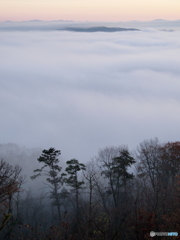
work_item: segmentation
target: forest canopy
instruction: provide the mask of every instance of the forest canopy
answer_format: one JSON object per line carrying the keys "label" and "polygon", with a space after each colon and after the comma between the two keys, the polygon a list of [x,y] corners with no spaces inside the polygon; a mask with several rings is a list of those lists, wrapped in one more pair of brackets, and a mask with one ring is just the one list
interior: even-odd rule
{"label": "forest canopy", "polygon": [[[6,160],[6,156],[0,153],[3,157],[0,162],[0,239],[7,239],[11,240],[24,239],[36,239],[43,240],[47,239],[60,240],[114,240],[118,239],[128,240],[151,239],[150,232],[180,232],[180,205],[179,201],[180,193],[180,142],[174,142],[160,143],[157,138],[142,141],[135,151],[130,151],[127,146],[122,145],[118,146],[107,146],[99,150],[96,156],[88,162],[84,163],[75,158],[68,160],[64,163],[60,157],[62,151],[52,147],[43,150],[39,156],[32,161],[37,161],[38,167],[30,172],[31,178],[25,176],[21,167],[21,163],[14,165]],[[41,181],[41,188],[36,192],[32,189],[28,189],[28,182],[37,186]],[[179,239],[178,235],[174,239]],[[165,236],[160,239],[166,239]]]}

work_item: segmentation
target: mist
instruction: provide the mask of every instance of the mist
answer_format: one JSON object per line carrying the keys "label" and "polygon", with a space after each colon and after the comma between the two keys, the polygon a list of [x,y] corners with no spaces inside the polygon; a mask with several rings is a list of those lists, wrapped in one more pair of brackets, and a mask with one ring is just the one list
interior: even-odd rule
{"label": "mist", "polygon": [[1,177],[0,202],[0,239],[87,239],[146,239],[156,232],[177,231],[172,234],[178,235],[180,221],[178,212],[180,147],[179,137],[180,119],[180,70],[179,66],[180,46],[179,40],[180,34],[179,21],[169,22],[160,20],[149,22],[106,23],[88,22],[48,22],[34,21],[18,23],[8,22],[0,23],[0,84],[0,107],[1,111],[0,126],[0,173]]}
{"label": "mist", "polygon": [[[103,32],[88,33],[65,31],[42,31],[38,30],[34,31],[10,31],[1,31],[0,46],[0,80],[1,84],[0,93],[1,116],[0,121],[0,143],[14,143],[31,148],[44,148],[54,147],[62,151],[62,159],[66,161],[72,158],[77,158],[81,162],[86,162],[96,154],[99,148],[111,145],[127,145],[134,150],[142,140],[157,137],[163,142],[170,141],[177,141],[179,137],[178,130],[180,126],[180,96],[179,92],[180,86],[179,78],[180,74],[179,64],[180,46],[179,40],[180,32],[176,29],[177,25],[170,24],[171,31],[160,24],[160,29],[147,27],[147,23],[140,31],[116,32],[111,33]],[[136,27],[134,22],[131,26],[124,23],[123,27]],[[72,26],[71,21],[67,26]],[[78,26],[75,22],[73,26]]]}

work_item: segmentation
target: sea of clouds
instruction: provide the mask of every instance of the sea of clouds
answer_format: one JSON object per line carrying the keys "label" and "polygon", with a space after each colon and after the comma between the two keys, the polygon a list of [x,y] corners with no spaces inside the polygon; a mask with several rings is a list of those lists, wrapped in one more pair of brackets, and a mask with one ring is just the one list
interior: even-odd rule
{"label": "sea of clouds", "polygon": [[123,144],[128,145],[130,150],[135,149],[142,140],[157,137],[162,142],[179,140],[180,118],[180,31],[160,31],[154,28],[144,28],[139,31],[120,32],[112,33],[101,32],[89,33],[62,31],[0,31],[0,108],[1,112],[0,123],[0,143],[12,142],[29,147],[36,147],[45,148],[54,147],[62,151],[62,156],[66,161],[74,157],[85,162],[95,155],[99,149],[109,145],[117,146]]}

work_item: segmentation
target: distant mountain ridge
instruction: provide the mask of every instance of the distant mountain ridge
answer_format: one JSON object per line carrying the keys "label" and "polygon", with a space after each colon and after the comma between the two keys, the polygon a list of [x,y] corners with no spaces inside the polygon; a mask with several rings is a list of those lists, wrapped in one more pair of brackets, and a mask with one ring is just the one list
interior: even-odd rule
{"label": "distant mountain ridge", "polygon": [[97,27],[90,27],[86,28],[80,27],[76,28],[78,27],[67,27],[63,29],[59,29],[62,30],[68,31],[81,32],[113,32],[128,31],[140,31],[139,29],[133,28],[127,28],[111,27],[99,26]]}
{"label": "distant mountain ridge", "polygon": [[35,19],[30,21],[16,22],[10,21],[0,22],[0,31],[62,31],[85,32],[109,32],[109,33],[125,31],[141,31],[145,29],[150,29],[148,28],[169,32],[176,31],[180,31],[180,20],[172,21],[165,20],[161,19],[158,19],[150,21],[133,21],[117,22],[89,21],[82,21],[60,20],[46,21]]}

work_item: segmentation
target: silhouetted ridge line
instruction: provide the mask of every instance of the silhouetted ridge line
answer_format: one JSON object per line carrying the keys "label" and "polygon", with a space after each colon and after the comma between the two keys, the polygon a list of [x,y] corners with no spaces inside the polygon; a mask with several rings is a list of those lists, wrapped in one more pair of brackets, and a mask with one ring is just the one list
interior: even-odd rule
{"label": "silhouetted ridge line", "polygon": [[81,28],[67,27],[61,30],[71,31],[80,32],[112,32],[127,31],[140,31],[139,29],[131,28],[124,28],[112,27],[108,27],[100,26],[102,27],[97,27]]}

